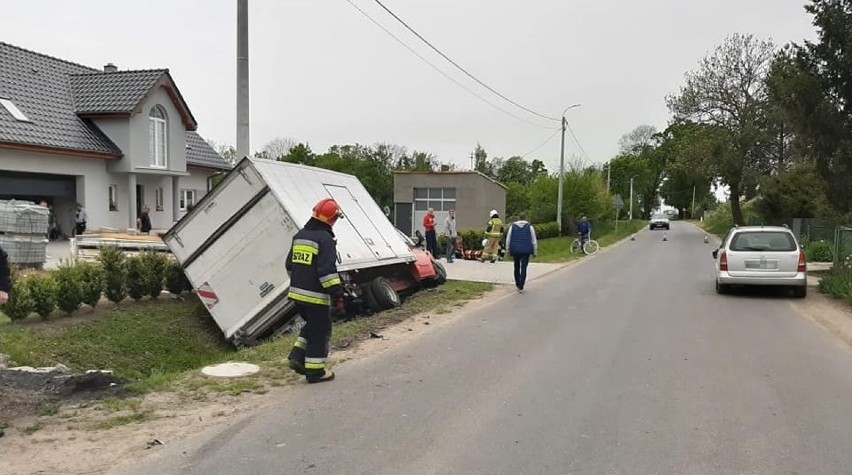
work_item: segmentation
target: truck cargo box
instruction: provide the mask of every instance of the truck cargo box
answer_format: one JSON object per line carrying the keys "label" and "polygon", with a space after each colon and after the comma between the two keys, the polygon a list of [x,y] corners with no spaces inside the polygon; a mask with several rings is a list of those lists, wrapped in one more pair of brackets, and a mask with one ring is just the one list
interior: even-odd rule
{"label": "truck cargo box", "polygon": [[338,270],[343,274],[381,267],[412,263],[417,259],[408,245],[357,178],[347,174],[306,166],[262,159],[245,158],[165,235],[164,241],[183,268],[190,282],[227,339],[237,344],[250,343],[282,325],[293,315],[293,304],[286,298],[289,278],[284,266],[293,236],[310,218],[313,206],[321,199],[331,197],[337,201],[345,215],[333,228],[338,244]]}

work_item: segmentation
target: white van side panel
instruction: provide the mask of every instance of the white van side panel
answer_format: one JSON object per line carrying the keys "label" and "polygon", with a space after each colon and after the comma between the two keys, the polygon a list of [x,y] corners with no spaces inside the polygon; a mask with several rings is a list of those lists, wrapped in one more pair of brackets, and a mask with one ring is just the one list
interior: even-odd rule
{"label": "white van side panel", "polygon": [[218,301],[209,311],[228,339],[238,330],[289,287],[289,277],[285,268],[285,263],[292,239],[298,228],[285,212],[272,194],[269,193],[227,231],[227,235],[217,240],[184,270],[196,289],[206,282],[217,295]]}

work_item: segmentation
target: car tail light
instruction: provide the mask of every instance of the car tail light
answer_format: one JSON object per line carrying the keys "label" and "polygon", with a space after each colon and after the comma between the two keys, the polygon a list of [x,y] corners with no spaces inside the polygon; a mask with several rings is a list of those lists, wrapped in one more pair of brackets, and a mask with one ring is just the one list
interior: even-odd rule
{"label": "car tail light", "polygon": [[806,272],[807,266],[806,257],[804,252],[800,250],[799,252],[798,267],[797,272]]}
{"label": "car tail light", "polygon": [[720,271],[728,271],[728,263],[726,251],[722,251],[720,255],[720,259],[719,268]]}

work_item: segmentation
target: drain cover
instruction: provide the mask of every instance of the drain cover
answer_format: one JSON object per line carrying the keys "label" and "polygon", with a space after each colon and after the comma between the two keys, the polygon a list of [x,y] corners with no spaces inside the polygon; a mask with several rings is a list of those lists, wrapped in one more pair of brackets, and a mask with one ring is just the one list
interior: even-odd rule
{"label": "drain cover", "polygon": [[235,378],[247,376],[257,373],[260,369],[257,365],[247,363],[231,362],[208,366],[202,369],[202,373],[207,376],[225,378]]}

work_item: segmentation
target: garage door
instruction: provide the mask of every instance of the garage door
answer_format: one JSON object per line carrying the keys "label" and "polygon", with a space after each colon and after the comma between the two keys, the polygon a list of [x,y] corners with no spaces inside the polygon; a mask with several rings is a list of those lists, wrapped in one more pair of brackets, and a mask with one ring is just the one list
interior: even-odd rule
{"label": "garage door", "polygon": [[7,197],[28,196],[74,198],[76,193],[76,178],[73,176],[51,175],[43,174],[30,174],[6,172],[0,172],[0,196]]}

